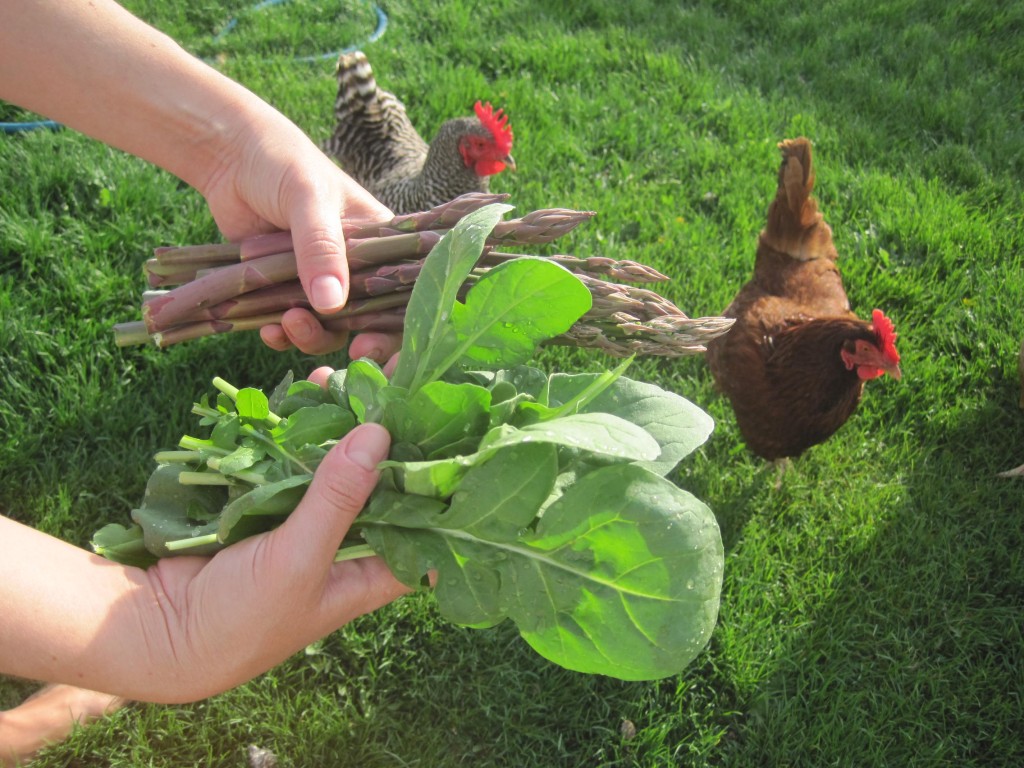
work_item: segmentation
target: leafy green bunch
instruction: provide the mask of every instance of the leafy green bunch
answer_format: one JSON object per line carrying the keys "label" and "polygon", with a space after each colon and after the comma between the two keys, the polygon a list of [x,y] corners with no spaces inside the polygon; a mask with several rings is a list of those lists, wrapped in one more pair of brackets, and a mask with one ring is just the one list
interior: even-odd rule
{"label": "leafy green bunch", "polygon": [[113,523],[94,534],[93,548],[110,559],[142,565],[173,554],[210,554],[245,537],[275,527],[297,505],[323,456],[359,422],[379,422],[392,434],[392,448],[377,487],[339,550],[338,559],[380,555],[401,582],[417,587],[436,571],[434,592],[441,614],[456,624],[483,629],[510,618],[537,653],[568,669],[632,680],[655,679],[680,672],[706,644],[717,619],[724,551],[715,517],[706,505],[665,478],[678,462],[707,439],[714,425],[706,414],[681,396],[623,376],[629,361],[600,374],[547,374],[526,364],[540,343],[565,331],[591,307],[592,294],[575,275],[551,260],[523,256],[492,268],[459,300],[460,289],[507,205],[493,204],[465,216],[432,250],[417,281],[406,314],[402,354],[390,381],[375,362],[359,359],[329,377],[327,388],[288,377],[268,397],[255,388],[237,389],[218,378],[215,402],[205,398],[192,409],[210,431],[208,438],[182,437],[179,450],[162,452],[130,529]]}

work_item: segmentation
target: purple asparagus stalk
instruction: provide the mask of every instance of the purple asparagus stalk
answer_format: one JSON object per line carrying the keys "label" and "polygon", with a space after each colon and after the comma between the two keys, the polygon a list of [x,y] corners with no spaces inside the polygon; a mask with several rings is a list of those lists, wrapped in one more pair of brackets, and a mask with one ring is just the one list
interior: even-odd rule
{"label": "purple asparagus stalk", "polygon": [[[277,311],[253,315],[231,314],[218,318],[206,318],[173,326],[163,331],[150,333],[143,322],[139,321],[118,324],[114,326],[115,341],[119,347],[153,343],[159,348],[165,348],[182,342],[224,333],[257,330],[268,324],[280,324],[284,311]],[[370,299],[352,303],[336,315],[328,316],[316,315],[324,327],[333,331],[372,331],[386,333],[397,333],[402,331],[408,294],[395,294],[394,297],[380,297],[385,300]]]}
{"label": "purple asparagus stalk", "polygon": [[[554,262],[578,274],[586,274],[593,277],[605,274],[609,279],[638,283],[664,282],[670,279],[652,267],[631,260],[617,260],[598,256],[581,258],[569,255],[559,254],[541,257]],[[520,258],[522,254],[507,253],[496,251],[489,251],[481,257],[480,263],[492,265]]]}
{"label": "purple asparagus stalk", "polygon": [[284,253],[262,257],[220,268],[184,284],[144,305],[142,317],[151,333],[161,331],[188,319],[194,312],[242,294],[277,283],[295,279],[298,275],[294,254]]}
{"label": "purple asparagus stalk", "polygon": [[379,225],[372,225],[348,231],[345,236],[355,239],[382,237],[403,233],[450,228],[466,215],[489,204],[503,202],[509,199],[510,195],[503,193],[494,193],[472,192],[463,195],[433,208],[428,211],[397,215],[389,222]]}

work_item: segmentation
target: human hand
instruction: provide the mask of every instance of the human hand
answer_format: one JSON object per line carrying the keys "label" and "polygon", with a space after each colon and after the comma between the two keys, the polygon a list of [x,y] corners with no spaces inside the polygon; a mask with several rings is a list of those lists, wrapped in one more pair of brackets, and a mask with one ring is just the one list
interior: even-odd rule
{"label": "human hand", "polygon": [[[323,154],[301,130],[278,113],[268,111],[248,135],[232,143],[228,156],[219,158],[218,168],[210,174],[208,182],[199,186],[221,231],[230,241],[275,230],[291,230],[300,281],[315,310],[326,315],[341,309],[348,297],[349,277],[343,228],[388,220],[393,214]],[[266,326],[260,333],[266,345],[281,351],[293,345],[309,354],[321,354],[342,348],[348,339],[348,332],[327,330],[312,313],[299,309],[286,313],[281,325]]]}
{"label": "human hand", "polygon": [[[151,665],[174,663],[183,689],[168,688],[159,695],[166,702],[188,701],[212,695],[245,682],[356,617],[385,605],[408,591],[377,556],[335,563],[333,559],[342,539],[377,482],[376,465],[386,457],[391,438],[379,424],[363,424],[351,432],[324,457],[302,502],[276,530],[235,543],[212,558],[192,557],[165,558],[146,572],[152,591],[139,609],[150,616],[156,603],[163,618],[152,625],[167,633],[166,647],[160,642],[153,644]],[[151,689],[138,697],[155,702]]]}

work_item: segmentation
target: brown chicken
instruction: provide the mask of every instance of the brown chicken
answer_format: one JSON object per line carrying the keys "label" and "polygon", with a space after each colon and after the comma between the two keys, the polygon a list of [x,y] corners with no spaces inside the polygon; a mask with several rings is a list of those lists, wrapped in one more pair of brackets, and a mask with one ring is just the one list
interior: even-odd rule
{"label": "brown chicken", "polygon": [[475,103],[475,115],[450,119],[442,124],[428,146],[411,122],[402,103],[392,94],[379,88],[367,58],[359,51],[340,55],[337,68],[338,93],[335,105],[336,128],[324,145],[325,152],[337,160],[344,170],[395,213],[408,213],[426,210],[466,193],[488,191],[490,176],[515,167],[511,153],[513,132],[502,109],[495,111],[490,104]]}
{"label": "brown chicken", "polygon": [[899,380],[901,375],[892,322],[876,308],[869,323],[852,314],[836,263],[837,255],[830,230],[811,195],[814,183],[810,142],[801,138],[780,143],[783,157],[779,173],[777,194],[768,211],[767,225],[760,235],[753,275],[722,314],[737,320],[728,333],[708,343],[707,360],[719,389],[730,399],[740,430],[750,450],[769,461],[794,457],[829,438],[854,413],[866,381],[887,373]]}

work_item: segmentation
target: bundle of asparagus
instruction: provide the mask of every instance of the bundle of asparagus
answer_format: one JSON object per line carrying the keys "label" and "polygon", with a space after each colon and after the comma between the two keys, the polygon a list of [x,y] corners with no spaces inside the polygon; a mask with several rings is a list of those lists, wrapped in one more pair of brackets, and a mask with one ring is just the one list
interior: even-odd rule
{"label": "bundle of asparagus", "polygon": [[[310,306],[297,277],[297,268],[289,232],[280,232],[231,243],[157,248],[145,265],[150,289],[143,294],[142,321],[117,324],[114,329],[116,343],[121,346],[152,342],[162,348],[184,341],[220,333],[249,330],[279,322],[286,309]],[[598,348],[614,356],[624,357],[636,354],[674,357],[702,352],[707,342],[725,333],[734,321],[723,317],[690,318],[667,299],[648,289],[626,285],[619,281],[644,284],[667,280],[667,276],[644,264],[601,257],[578,258],[570,255],[543,256],[571,270],[592,291],[593,307],[580,321],[552,343]],[[331,330],[401,332],[407,303],[425,257],[449,229],[465,215],[488,204],[508,199],[504,194],[470,193],[425,212],[397,216],[389,222],[346,232],[346,244],[350,275],[349,303],[338,313],[317,318]],[[594,215],[590,212],[554,208],[534,211],[518,219],[500,222],[494,229],[464,290],[490,267],[524,255],[504,252],[499,247],[550,243]]]}

